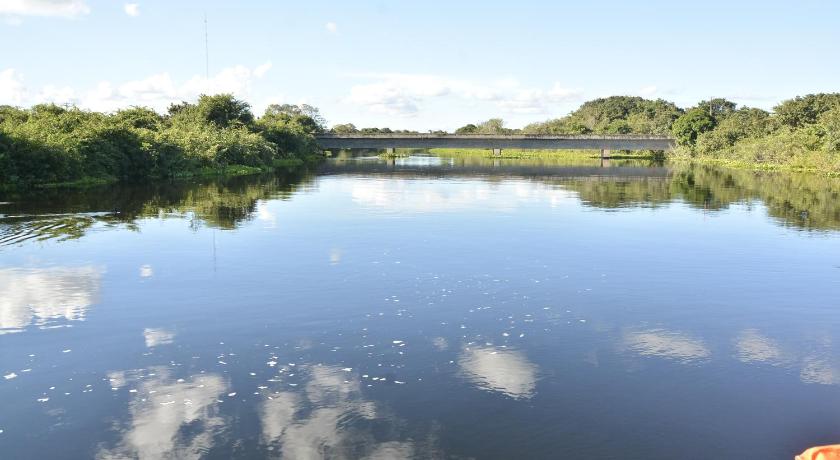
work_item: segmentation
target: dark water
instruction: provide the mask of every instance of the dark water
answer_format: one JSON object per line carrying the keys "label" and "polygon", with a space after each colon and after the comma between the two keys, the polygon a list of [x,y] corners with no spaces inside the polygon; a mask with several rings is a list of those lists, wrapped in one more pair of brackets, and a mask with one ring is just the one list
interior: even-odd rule
{"label": "dark water", "polygon": [[623,163],[567,165],[536,161],[451,160],[417,156],[390,163],[377,160],[334,161],[314,170],[210,182],[0,196],[0,458],[474,458],[789,459],[807,447],[840,440],[840,182],[814,176]]}

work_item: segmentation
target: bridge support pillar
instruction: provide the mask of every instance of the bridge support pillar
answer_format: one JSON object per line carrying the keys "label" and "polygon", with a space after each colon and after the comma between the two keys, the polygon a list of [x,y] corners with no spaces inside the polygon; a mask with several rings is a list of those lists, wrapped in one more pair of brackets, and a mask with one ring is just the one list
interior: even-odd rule
{"label": "bridge support pillar", "polygon": [[390,155],[394,155],[395,153],[395,148],[386,148],[385,151],[386,154]]}
{"label": "bridge support pillar", "polygon": [[603,159],[609,159],[611,155],[611,150],[609,149],[601,149],[600,154],[600,158]]}
{"label": "bridge support pillar", "polygon": [[493,156],[501,156],[502,154],[502,149],[500,148],[494,148],[492,149],[493,153]]}

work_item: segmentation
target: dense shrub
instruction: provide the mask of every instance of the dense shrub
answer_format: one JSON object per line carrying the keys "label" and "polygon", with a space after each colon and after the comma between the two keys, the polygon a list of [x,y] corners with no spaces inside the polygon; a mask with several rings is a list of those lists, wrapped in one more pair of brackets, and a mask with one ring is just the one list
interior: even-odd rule
{"label": "dense shrub", "polygon": [[521,132],[529,134],[581,134],[592,133],[615,134],[651,134],[662,135],[669,134],[671,125],[684,112],[674,104],[660,99],[650,100],[639,97],[623,96],[615,96],[589,101],[566,117],[528,125]]}
{"label": "dense shrub", "polygon": [[[293,116],[273,115],[265,120],[255,120],[247,104],[228,95],[200,96],[197,104],[184,103],[173,105],[167,115],[163,116],[147,108],[135,107],[107,114],[64,108],[50,104],[35,105],[29,110],[0,105],[0,181],[4,183],[49,183],[73,181],[82,179],[137,180],[152,177],[169,177],[193,173],[204,168],[222,168],[234,165],[257,167],[269,167],[276,158],[310,155],[318,151],[313,135],[320,125],[307,115],[300,113]],[[315,113],[316,109],[306,106],[306,110]]]}

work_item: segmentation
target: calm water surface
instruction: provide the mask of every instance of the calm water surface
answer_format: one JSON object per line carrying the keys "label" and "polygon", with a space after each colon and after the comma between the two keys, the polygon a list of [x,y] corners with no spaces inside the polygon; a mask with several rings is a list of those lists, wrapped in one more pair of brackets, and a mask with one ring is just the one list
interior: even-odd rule
{"label": "calm water surface", "polygon": [[628,163],[564,165],[544,161],[458,160],[416,156],[389,162],[372,158],[334,160],[314,170],[210,182],[0,196],[0,458],[477,458],[788,459],[808,446],[840,441],[840,183],[819,177]]}

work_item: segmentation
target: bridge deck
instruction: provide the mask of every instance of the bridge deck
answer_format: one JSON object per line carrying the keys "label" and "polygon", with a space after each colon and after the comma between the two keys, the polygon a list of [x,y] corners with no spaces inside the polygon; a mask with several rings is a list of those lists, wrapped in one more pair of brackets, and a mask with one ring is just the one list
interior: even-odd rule
{"label": "bridge deck", "polygon": [[353,134],[347,135],[324,134],[316,136],[318,144],[325,149],[363,149],[416,148],[420,149],[437,148],[521,149],[581,149],[604,150],[671,150],[675,144],[674,139],[663,136],[639,135],[568,135],[554,136],[532,135],[472,135],[436,134],[388,134],[366,135]]}

